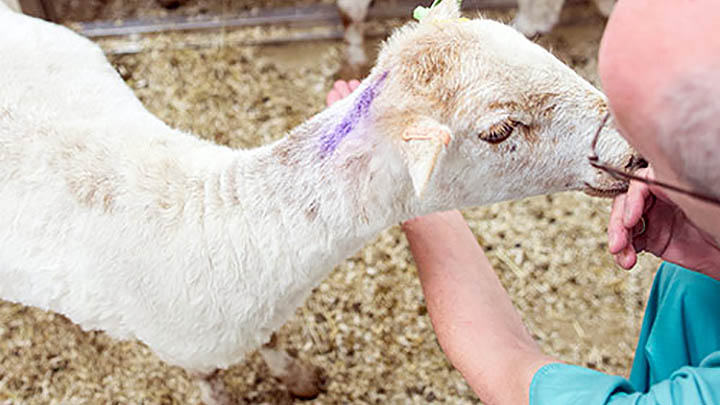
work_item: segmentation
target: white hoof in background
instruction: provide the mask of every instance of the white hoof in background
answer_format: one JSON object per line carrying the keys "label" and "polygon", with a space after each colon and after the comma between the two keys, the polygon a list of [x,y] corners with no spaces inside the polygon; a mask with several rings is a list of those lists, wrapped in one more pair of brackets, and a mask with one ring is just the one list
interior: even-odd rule
{"label": "white hoof in background", "polygon": [[601,14],[605,17],[609,17],[614,7],[616,0],[595,0],[595,3],[597,7]]}
{"label": "white hoof in background", "polygon": [[215,372],[205,375],[194,375],[194,380],[200,391],[201,399],[205,405],[236,405],[232,397],[227,390],[223,381],[217,370]]}
{"label": "white hoof in background", "polygon": [[551,31],[557,20],[549,21],[532,21],[527,18],[520,16],[512,21],[512,26],[524,35],[529,38],[533,37],[540,34],[545,34]]}
{"label": "white hoof in background", "polygon": [[268,367],[272,376],[278,379],[285,385],[289,392],[294,398],[305,399],[315,399],[325,388],[325,378],[321,369],[291,356],[284,351],[266,346],[258,350]]}

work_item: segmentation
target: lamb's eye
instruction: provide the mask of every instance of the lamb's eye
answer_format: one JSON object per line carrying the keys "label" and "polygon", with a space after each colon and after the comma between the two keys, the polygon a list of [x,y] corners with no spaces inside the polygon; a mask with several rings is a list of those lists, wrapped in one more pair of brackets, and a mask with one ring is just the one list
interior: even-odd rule
{"label": "lamb's eye", "polygon": [[478,135],[480,139],[489,143],[493,144],[497,144],[502,142],[508,138],[519,125],[524,125],[518,121],[509,118],[505,120],[492,126],[486,131],[482,132]]}

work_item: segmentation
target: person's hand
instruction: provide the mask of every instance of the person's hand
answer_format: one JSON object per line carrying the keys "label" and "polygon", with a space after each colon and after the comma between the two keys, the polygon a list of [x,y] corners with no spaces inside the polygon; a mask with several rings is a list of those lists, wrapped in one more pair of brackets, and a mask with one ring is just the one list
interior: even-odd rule
{"label": "person's hand", "polygon": [[332,90],[327,94],[326,101],[327,107],[342,99],[346,97],[353,91],[359,87],[360,83],[358,80],[352,80],[348,82],[341,80],[335,82]]}
{"label": "person's hand", "polygon": [[[690,222],[682,211],[659,188],[637,181],[632,181],[627,193],[617,196],[613,203],[608,227],[609,249],[618,265],[625,269],[631,269],[636,263],[638,253],[645,251],[665,260],[687,268],[703,272],[717,268],[720,263],[720,249],[712,243],[712,239]],[[650,168],[639,170],[637,175],[654,180],[654,171]]]}

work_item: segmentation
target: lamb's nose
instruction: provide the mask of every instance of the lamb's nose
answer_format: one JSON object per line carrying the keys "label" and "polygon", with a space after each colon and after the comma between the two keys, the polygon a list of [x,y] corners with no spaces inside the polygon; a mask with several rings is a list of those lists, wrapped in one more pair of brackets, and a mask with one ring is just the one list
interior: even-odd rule
{"label": "lamb's nose", "polygon": [[634,172],[639,169],[648,167],[648,163],[646,159],[640,155],[636,153],[636,154],[632,155],[625,167],[625,170],[629,172]]}

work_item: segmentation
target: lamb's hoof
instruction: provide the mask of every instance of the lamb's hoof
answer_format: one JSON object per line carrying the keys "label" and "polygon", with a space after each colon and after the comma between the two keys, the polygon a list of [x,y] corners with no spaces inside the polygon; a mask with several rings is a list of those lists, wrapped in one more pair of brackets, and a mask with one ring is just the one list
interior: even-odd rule
{"label": "lamb's hoof", "polygon": [[552,29],[556,22],[536,22],[530,21],[525,18],[516,18],[512,23],[512,27],[513,27],[524,35],[529,38],[534,38],[541,35],[549,33]]}
{"label": "lamb's hoof", "polygon": [[602,15],[606,18],[608,18],[611,14],[615,4],[615,0],[596,0],[595,2],[597,7]]}
{"label": "lamb's hoof", "polygon": [[195,381],[200,391],[201,401],[206,405],[233,405],[237,403],[232,396],[227,390],[221,377],[217,371],[207,375],[194,375]]}
{"label": "lamb's hoof", "polygon": [[280,350],[276,348],[276,337],[274,333],[269,342],[259,349],[259,351],[268,368],[271,375],[282,382],[293,397],[300,399],[315,399],[320,393],[325,391],[326,385],[326,377],[323,370],[320,368],[304,362],[284,350]]}
{"label": "lamb's hoof", "polygon": [[279,377],[282,382],[287,388],[289,393],[295,398],[306,400],[315,399],[321,392],[325,392],[327,380],[324,371],[320,368],[295,359],[287,369],[287,373]]}

